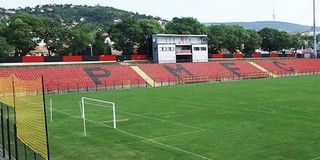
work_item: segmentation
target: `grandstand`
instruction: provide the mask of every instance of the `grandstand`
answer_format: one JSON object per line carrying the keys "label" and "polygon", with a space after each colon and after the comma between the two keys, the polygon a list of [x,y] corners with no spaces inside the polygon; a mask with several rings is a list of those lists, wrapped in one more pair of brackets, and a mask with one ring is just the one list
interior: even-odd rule
{"label": "grandstand", "polygon": [[[259,59],[251,61],[243,60],[216,61],[193,63],[166,63],[164,64],[126,63],[126,65],[120,65],[115,63],[106,65],[106,64],[79,63],[75,65],[71,63],[63,64],[53,64],[44,66],[38,63],[36,66],[24,66],[4,67],[0,68],[0,78],[4,79],[13,76],[25,83],[37,80],[42,76],[44,80],[44,90],[46,94],[53,93],[89,91],[123,89],[143,87],[152,87],[193,83],[198,83],[218,81],[249,79],[288,76],[295,76],[315,74],[320,74],[320,59],[271,59],[265,60]],[[31,84],[19,88],[19,93],[21,97],[25,97],[30,92],[37,93],[41,93],[42,88],[31,87]],[[49,153],[40,149],[30,147],[34,150],[42,157],[46,158]],[[29,135],[21,135],[21,137],[26,136],[25,141],[28,142]],[[29,92],[28,87],[34,89]],[[42,140],[46,136],[42,133]],[[24,103],[20,103],[29,107]],[[30,133],[26,131],[22,133]],[[32,100],[27,100],[31,102]]]}
{"label": "grandstand", "polygon": [[263,60],[259,59],[250,61],[217,61],[193,63],[177,63],[155,64],[143,64],[121,65],[113,64],[109,65],[101,64],[82,64],[72,65],[68,64],[62,65],[15,67],[5,67],[0,69],[0,73],[1,77],[7,77],[13,75],[22,80],[33,80],[38,78],[43,74],[46,93],[86,91],[92,90],[111,89],[119,89],[139,87],[144,87],[170,85],[179,84],[182,79],[186,80],[190,83],[197,82],[220,81],[238,79],[264,78],[282,76],[310,74],[318,74],[320,70],[320,59],[275,59]]}

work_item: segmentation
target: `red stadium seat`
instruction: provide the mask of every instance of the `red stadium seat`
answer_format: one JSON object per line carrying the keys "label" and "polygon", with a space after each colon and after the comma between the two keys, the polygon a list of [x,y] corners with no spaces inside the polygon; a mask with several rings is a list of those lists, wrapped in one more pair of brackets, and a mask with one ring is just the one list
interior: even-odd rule
{"label": "red stadium seat", "polygon": [[[269,77],[269,72],[278,75],[295,75],[313,72],[320,73],[320,59],[271,59],[267,60],[254,60],[253,62],[259,66],[255,66],[246,61],[218,61],[212,62],[190,63],[153,64],[141,64],[137,66],[156,83],[180,83],[181,80],[185,83],[201,82],[211,80],[224,80],[248,78],[262,78]],[[44,76],[44,86],[46,91],[65,90],[76,90],[93,89],[99,87],[130,87],[134,85],[146,85],[147,82],[140,75],[129,66],[125,65],[78,65],[74,66],[66,65],[67,66],[62,65],[58,66],[33,67],[21,68],[4,68],[0,69],[0,77],[7,77],[13,75],[23,80],[33,80]]]}
{"label": "red stadium seat", "polygon": [[[48,67],[30,67],[26,68],[6,69],[0,69],[0,73],[2,77],[7,77],[13,75],[23,80],[30,80],[40,78],[42,74],[44,78],[44,86],[47,91],[56,90],[72,90],[90,88],[112,86],[130,85],[134,85],[145,82],[136,72],[132,70],[130,66],[121,66],[116,65],[114,66],[98,65],[90,66],[85,65],[81,66],[70,66]],[[105,74],[101,74],[102,71]]]}

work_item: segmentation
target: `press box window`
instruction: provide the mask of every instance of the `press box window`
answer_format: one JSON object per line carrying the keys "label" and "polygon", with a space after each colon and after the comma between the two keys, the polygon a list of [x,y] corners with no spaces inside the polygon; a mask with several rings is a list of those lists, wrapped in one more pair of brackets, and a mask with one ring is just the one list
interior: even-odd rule
{"label": "press box window", "polygon": [[201,51],[206,51],[208,49],[205,47],[201,47],[201,49],[200,47]]}
{"label": "press box window", "polygon": [[165,47],[161,47],[162,52],[163,51],[167,51],[167,48]]}

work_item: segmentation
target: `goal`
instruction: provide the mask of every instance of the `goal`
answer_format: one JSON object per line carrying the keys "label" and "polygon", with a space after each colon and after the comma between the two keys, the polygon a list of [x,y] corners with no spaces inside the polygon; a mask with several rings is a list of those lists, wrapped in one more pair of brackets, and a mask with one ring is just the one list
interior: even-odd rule
{"label": "goal", "polygon": [[[108,123],[109,122],[113,123],[111,124],[113,125],[108,127],[116,128],[116,120],[115,103],[113,102],[107,101],[91,98],[86,97],[82,97],[81,100],[80,105],[79,103],[80,107],[81,116],[83,120],[83,131],[85,136],[86,134],[86,121],[89,121],[94,123],[103,124],[103,122],[99,122],[103,119],[104,120],[109,119]],[[85,117],[87,116],[89,117],[89,116],[90,114],[90,118]],[[109,112],[110,110],[110,114],[105,112]],[[107,111],[105,110],[106,108],[107,110]],[[89,109],[90,111],[90,112],[88,111]]]}

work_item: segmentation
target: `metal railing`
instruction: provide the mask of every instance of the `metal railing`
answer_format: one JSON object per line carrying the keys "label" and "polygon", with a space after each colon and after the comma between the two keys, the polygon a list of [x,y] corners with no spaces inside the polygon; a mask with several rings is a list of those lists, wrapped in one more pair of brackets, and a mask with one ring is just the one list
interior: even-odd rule
{"label": "metal railing", "polygon": [[145,88],[152,87],[169,86],[185,84],[196,83],[205,83],[218,81],[218,82],[234,80],[248,79],[269,78],[273,78],[293,76],[318,75],[320,74],[320,68],[318,69],[313,69],[286,71],[261,72],[257,72],[239,73],[238,75],[228,72],[223,74],[209,75],[198,76],[182,77],[174,77],[176,78],[168,77],[159,77],[153,78],[153,84],[149,84],[145,81],[139,81],[135,79],[130,80],[116,81],[100,84],[102,85],[92,85],[92,83],[74,82],[64,82],[64,84],[52,86],[50,83],[45,84],[45,93],[48,94],[71,93],[78,92],[89,92],[103,90],[119,90],[135,88]]}

